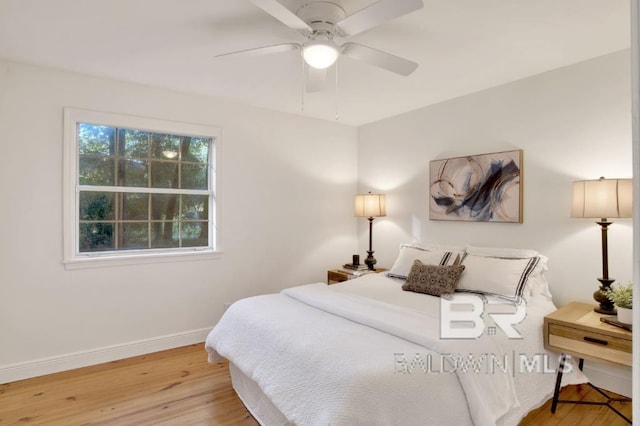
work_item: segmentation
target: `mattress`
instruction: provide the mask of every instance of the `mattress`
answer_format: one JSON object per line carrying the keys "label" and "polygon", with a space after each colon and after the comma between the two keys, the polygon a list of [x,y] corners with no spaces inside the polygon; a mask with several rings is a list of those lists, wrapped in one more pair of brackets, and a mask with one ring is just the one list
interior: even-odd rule
{"label": "mattress", "polygon": [[263,426],[293,426],[294,423],[288,421],[285,415],[281,413],[264,393],[257,383],[243,373],[240,369],[230,362],[229,366],[233,387],[241,400],[245,406],[255,419]]}

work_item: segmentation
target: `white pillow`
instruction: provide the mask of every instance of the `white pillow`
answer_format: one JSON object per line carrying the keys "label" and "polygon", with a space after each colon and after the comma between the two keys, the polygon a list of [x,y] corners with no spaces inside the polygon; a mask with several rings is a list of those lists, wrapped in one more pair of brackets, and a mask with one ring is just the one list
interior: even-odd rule
{"label": "white pillow", "polygon": [[540,255],[537,251],[528,249],[501,248],[489,247],[481,247],[468,245],[466,248],[467,253],[479,256],[518,259],[535,257]]}
{"label": "white pillow", "polygon": [[423,264],[432,265],[444,265],[453,264],[455,257],[454,255],[452,259],[452,252],[436,249],[433,250],[414,245],[405,244],[401,246],[399,254],[394,264],[387,274],[392,277],[406,279],[412,267],[415,260],[420,260]]}
{"label": "white pillow", "polygon": [[547,266],[548,258],[535,250],[527,249],[502,248],[486,247],[481,247],[468,245],[465,250],[467,254],[485,257],[491,257],[509,259],[524,259],[539,258],[538,265],[530,275],[527,284],[529,295],[534,296],[542,295],[546,297],[550,300],[552,296],[549,289],[549,285],[545,275],[548,268]]}
{"label": "white pillow", "polygon": [[499,296],[514,301],[519,302],[521,298],[527,299],[531,294],[529,281],[541,262],[540,257],[523,258],[505,258],[478,256],[468,253],[462,260],[465,270],[460,279],[457,291],[463,291],[489,294]]}

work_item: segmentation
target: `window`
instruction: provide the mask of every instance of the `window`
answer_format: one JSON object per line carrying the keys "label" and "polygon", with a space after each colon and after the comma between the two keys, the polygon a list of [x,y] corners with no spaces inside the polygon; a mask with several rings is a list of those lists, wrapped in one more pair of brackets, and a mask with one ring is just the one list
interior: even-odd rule
{"label": "window", "polygon": [[215,238],[217,204],[215,186],[216,158],[219,130],[213,127],[72,109],[65,109],[65,189],[65,264],[69,264],[95,261],[155,258],[168,255],[182,256],[215,252]]}

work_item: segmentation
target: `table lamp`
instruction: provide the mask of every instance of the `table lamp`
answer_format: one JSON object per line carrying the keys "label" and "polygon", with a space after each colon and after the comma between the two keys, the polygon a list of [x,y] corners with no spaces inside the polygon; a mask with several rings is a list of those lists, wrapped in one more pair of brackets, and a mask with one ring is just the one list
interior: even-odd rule
{"label": "table lamp", "polygon": [[630,218],[632,213],[632,179],[606,179],[602,177],[597,180],[589,180],[577,181],[573,183],[573,203],[571,217],[576,218],[598,218],[597,224],[601,226],[602,250],[602,278],[597,278],[601,285],[593,294],[594,298],[600,305],[593,309],[599,313],[611,315],[616,313],[614,305],[605,295],[615,280],[609,277],[608,270],[608,253],[607,234],[608,228],[612,223],[607,219],[616,218]]}
{"label": "table lamp", "polygon": [[373,194],[370,192],[366,194],[359,194],[355,196],[355,217],[367,217],[369,221],[369,249],[367,252],[368,255],[364,262],[367,266],[369,270],[374,270],[374,265],[377,262],[373,255],[374,252],[372,248],[372,224],[375,217],[381,217],[386,215],[385,194]]}

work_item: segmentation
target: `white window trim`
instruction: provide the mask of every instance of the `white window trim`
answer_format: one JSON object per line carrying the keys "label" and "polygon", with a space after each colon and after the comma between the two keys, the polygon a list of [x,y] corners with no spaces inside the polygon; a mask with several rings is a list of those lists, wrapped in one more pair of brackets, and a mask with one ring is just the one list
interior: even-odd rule
{"label": "white window trim", "polygon": [[[220,177],[221,129],[212,126],[101,112],[67,107],[64,111],[64,121],[63,134],[64,146],[63,169],[63,227],[64,255],[63,262],[66,269],[77,269],[134,264],[214,259],[222,257],[220,241],[220,212],[221,208]],[[215,141],[210,152],[210,167],[212,171],[212,189],[213,197],[210,197],[209,247],[179,248],[135,251],[79,253],[78,246],[78,195],[79,191],[78,178],[77,122],[89,123],[159,132],[207,137],[212,137]]]}

